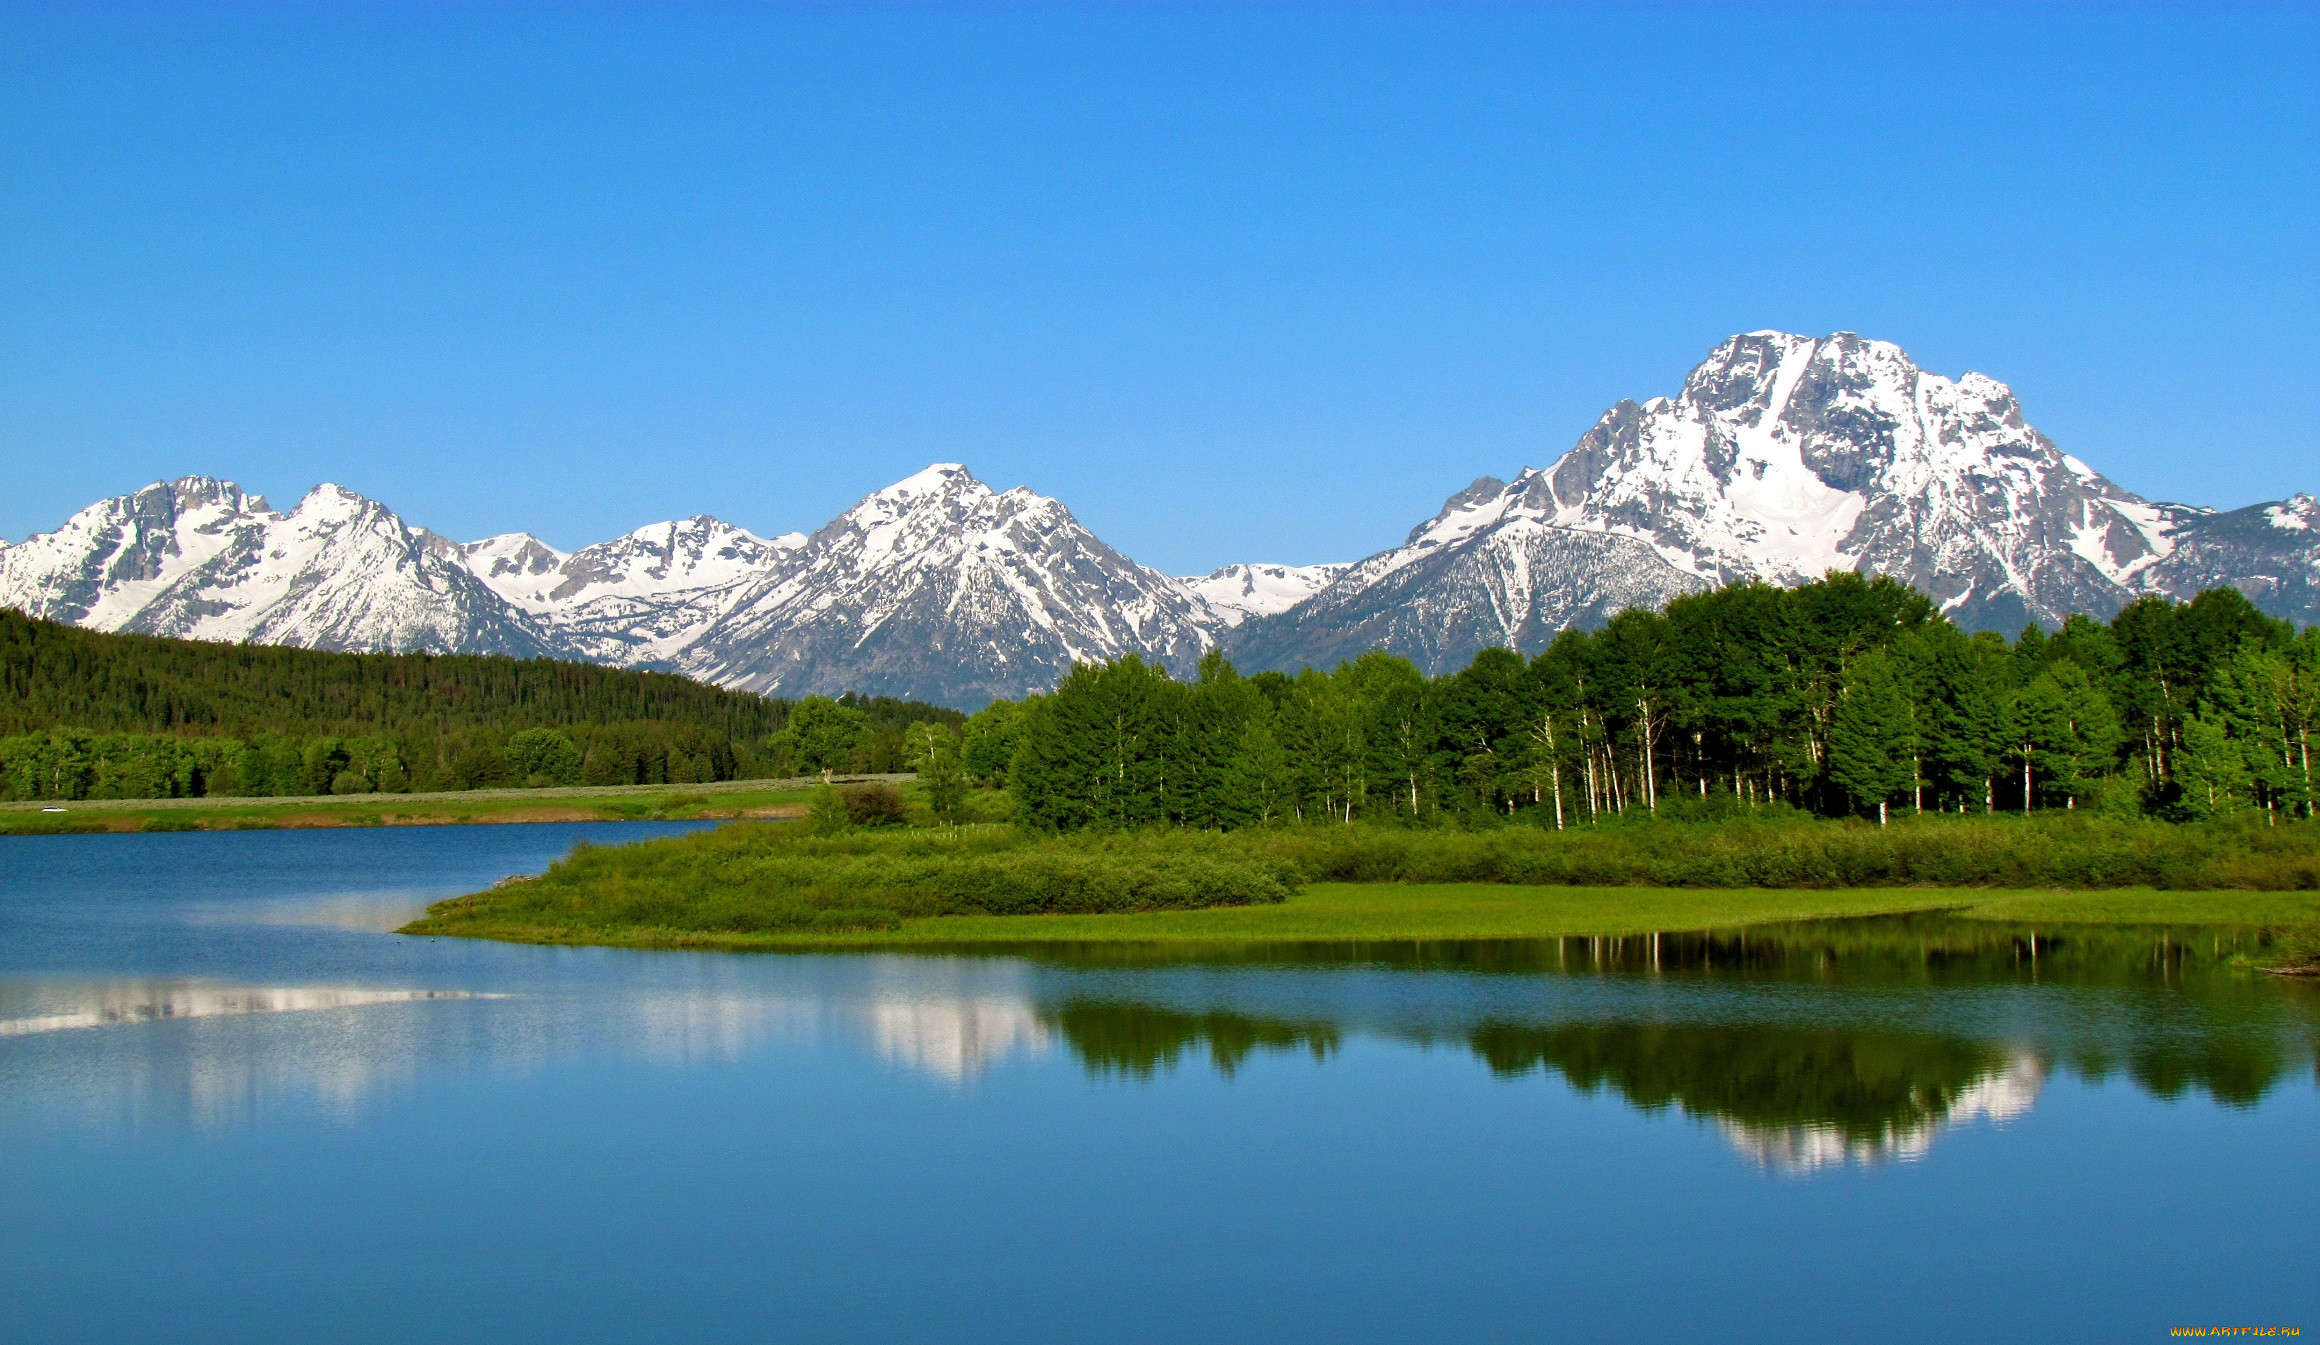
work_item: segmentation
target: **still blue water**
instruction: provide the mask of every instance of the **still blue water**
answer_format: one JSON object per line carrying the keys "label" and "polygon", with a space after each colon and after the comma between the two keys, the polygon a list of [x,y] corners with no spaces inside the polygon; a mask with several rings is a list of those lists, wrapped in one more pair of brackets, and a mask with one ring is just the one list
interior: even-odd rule
{"label": "still blue water", "polygon": [[1705,1340],[2155,1340],[2179,1324],[2319,1327],[2320,993],[2219,967],[2231,935],[2182,931],[2037,943],[1944,921],[1874,921],[1706,938],[1140,955],[758,956],[532,948],[390,934],[428,901],[543,866],[583,836],[600,843],[669,832],[681,823],[0,838],[0,1341],[1538,1340],[1616,1332]]}

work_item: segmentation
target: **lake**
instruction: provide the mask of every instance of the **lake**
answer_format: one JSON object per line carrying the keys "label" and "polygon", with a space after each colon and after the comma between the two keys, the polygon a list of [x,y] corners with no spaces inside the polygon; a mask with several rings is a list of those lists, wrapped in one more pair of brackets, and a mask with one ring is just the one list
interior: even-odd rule
{"label": "lake", "polygon": [[1918,917],[1628,940],[1143,952],[1109,947],[941,956],[708,954],[524,947],[392,935],[427,902],[541,868],[582,838],[604,844],[687,828],[654,823],[0,838],[0,1340],[55,1341],[1543,1340],[1588,1335],[1753,1341],[2153,1340],[2182,1325],[2320,1326],[2320,987],[2228,970],[2230,931],[2077,935]]}

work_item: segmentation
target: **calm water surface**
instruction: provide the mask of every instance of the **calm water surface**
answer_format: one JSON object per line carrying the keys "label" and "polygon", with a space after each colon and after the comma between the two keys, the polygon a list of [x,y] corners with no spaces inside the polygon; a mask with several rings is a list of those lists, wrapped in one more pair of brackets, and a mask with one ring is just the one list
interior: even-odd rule
{"label": "calm water surface", "polygon": [[1145,955],[1104,949],[1023,956],[750,956],[527,948],[391,935],[425,902],[543,866],[573,844],[667,833],[683,823],[0,839],[0,1341],[1532,1340],[1633,1331],[1682,1340],[2135,1340],[2193,1323],[2320,1328],[2320,992],[2224,969],[2229,931],[2088,938],[1936,920],[1861,921],[1716,936]]}

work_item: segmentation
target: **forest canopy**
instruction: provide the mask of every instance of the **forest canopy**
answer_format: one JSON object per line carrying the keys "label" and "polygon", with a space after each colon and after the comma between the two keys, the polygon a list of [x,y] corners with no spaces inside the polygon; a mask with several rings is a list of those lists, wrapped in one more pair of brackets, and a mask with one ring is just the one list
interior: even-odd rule
{"label": "forest canopy", "polygon": [[2320,708],[2320,633],[2263,616],[2237,591],[2217,588],[2182,604],[2145,596],[2106,622],[2074,615],[2053,635],[2033,626],[2014,639],[1955,628],[1923,594],[1890,579],[1838,572],[1793,589],[1748,582],[1674,600],[1665,611],[1627,610],[1596,631],[1567,630],[1535,658],[1487,648],[1465,670],[1430,680],[1408,661],[1377,651],[1328,670],[1242,675],[1212,652],[1188,683],[1133,658],[1075,668],[1051,694],[995,704],[967,720],[961,756],[969,773],[1012,790],[1017,821],[1044,830],[1172,824],[1229,829],[1291,820],[1524,822],[1554,828],[1673,814],[1688,818],[1775,807],[1829,816],[2080,809],[2187,820],[2253,809],[2276,818],[2310,816],[2313,800],[2308,738]]}
{"label": "forest canopy", "polygon": [[915,725],[957,726],[965,716],[942,707],[884,697],[812,697],[796,702],[715,688],[674,674],[613,669],[582,663],[467,655],[342,653],[93,632],[0,609],[0,800],[340,794],[513,786],[688,783],[836,771],[905,770],[907,731]]}

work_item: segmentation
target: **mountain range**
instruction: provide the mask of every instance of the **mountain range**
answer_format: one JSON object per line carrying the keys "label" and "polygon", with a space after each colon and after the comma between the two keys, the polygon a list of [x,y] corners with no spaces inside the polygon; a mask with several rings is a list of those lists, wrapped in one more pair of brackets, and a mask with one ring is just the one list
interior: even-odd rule
{"label": "mountain range", "polygon": [[1462,665],[1484,646],[1539,650],[1559,631],[1743,577],[1795,584],[1833,568],[1890,574],[1930,593],[1961,626],[2011,631],[2081,612],[2104,617],[2142,593],[2177,597],[2231,585],[2266,611],[2307,624],[2320,619],[2320,503],[2308,494],[2228,512],[2145,500],[2114,484],[2031,428],[2008,387],[1979,373],[1952,380],[1921,370],[1896,346],[1845,333],[1815,338],[1765,331],[1728,338],[1688,375],[1678,396],[1618,402],[1552,466],[1475,480],[1395,547],[1347,565],[1234,564],[1200,577],[1174,577],[1138,564],[1094,536],[1060,502],[1022,488],[996,492],[957,464],[938,464],[871,495],[813,534],[766,538],[708,516],[658,524],[567,554],[521,532],[461,544],[407,523],[382,504],[325,484],[284,513],[228,482],[193,475],[88,506],[55,530],[0,549],[0,604],[92,628],[334,649],[420,649],[565,657],[678,671],[720,684],[779,695],[855,690],[971,706],[1048,687],[1074,662],[1137,654],[1181,670],[1221,646],[1246,670],[1328,664],[1382,646],[1437,672]]}

